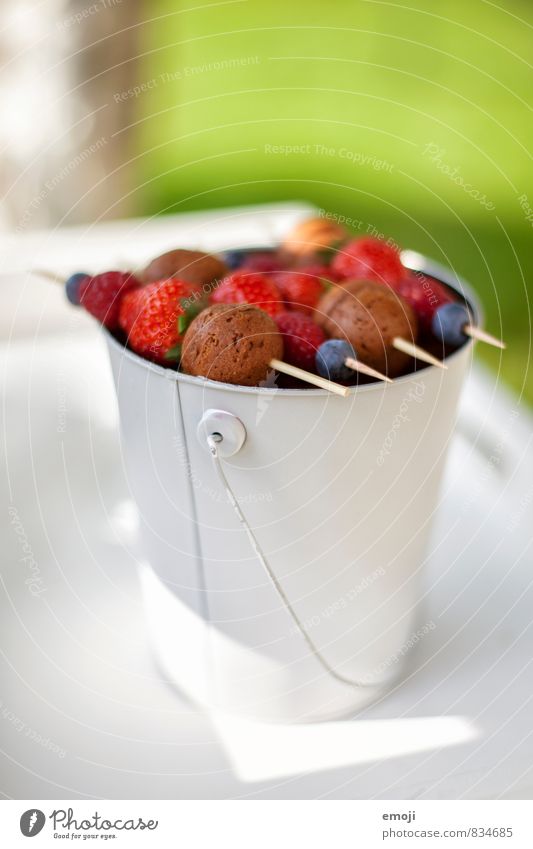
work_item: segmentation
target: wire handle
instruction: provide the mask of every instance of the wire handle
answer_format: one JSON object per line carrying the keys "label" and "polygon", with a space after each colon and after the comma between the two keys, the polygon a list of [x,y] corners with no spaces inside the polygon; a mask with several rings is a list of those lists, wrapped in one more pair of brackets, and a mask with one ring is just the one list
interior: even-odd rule
{"label": "wire handle", "polygon": [[207,436],[207,444],[212,457],[215,470],[238,519],[248,538],[252,548],[262,566],[310,650],[316,659],[327,673],[342,684],[357,687],[366,687],[375,685],[350,679],[336,671],[323,656],[308,633],[273,571],[269,565],[257,539],[247,521],[230,486],[223,469],[218,447],[223,440],[222,434],[216,433]]}

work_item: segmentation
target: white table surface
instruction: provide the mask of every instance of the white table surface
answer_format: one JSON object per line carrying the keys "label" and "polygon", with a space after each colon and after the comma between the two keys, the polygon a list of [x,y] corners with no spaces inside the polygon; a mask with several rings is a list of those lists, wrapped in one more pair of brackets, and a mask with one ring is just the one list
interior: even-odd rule
{"label": "white table surface", "polygon": [[531,534],[533,516],[532,419],[527,408],[497,385],[496,378],[474,368],[464,393],[457,434],[451,453],[427,568],[428,618],[437,624],[413,654],[407,676],[388,697],[349,721],[294,727],[268,726],[205,714],[189,704],[168,685],[154,664],[146,636],[136,568],[135,509],[129,498],[119,459],[116,404],[103,341],[91,319],[65,304],[60,291],[21,272],[36,264],[64,271],[126,262],[137,264],[164,249],[180,244],[212,248],[242,241],[250,244],[275,238],[307,208],[298,204],[142,221],[135,221],[6,238],[1,282],[4,308],[0,326],[4,387],[2,551],[0,724],[3,796],[21,798],[530,798],[533,794],[533,608]]}

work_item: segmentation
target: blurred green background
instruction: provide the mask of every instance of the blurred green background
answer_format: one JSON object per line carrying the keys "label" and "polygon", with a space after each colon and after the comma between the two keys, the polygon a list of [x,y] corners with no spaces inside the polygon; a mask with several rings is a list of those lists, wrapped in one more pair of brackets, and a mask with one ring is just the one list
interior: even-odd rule
{"label": "blurred green background", "polygon": [[[149,7],[154,19],[142,28],[142,57],[139,81],[155,81],[136,99],[137,127],[134,135],[140,212],[150,214],[286,199],[306,199],[328,210],[360,220],[360,233],[371,227],[450,266],[470,281],[481,295],[488,329],[506,338],[510,348],[504,353],[478,345],[478,354],[532,402],[533,386],[528,374],[530,316],[528,295],[533,275],[533,179],[529,143],[533,129],[533,75],[532,71],[533,3],[509,1],[504,7],[480,0],[450,0],[445,5],[410,0],[408,7],[398,2],[304,0],[260,2],[245,0],[215,4],[158,0]],[[275,150],[275,146],[300,146],[299,150]]]}

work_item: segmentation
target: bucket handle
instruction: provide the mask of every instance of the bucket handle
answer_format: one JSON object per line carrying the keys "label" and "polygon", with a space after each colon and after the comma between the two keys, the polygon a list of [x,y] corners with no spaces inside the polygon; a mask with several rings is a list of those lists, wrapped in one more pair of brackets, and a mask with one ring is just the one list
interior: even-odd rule
{"label": "bucket handle", "polygon": [[247,536],[254,552],[273,585],[276,591],[314,657],[329,675],[344,685],[355,687],[367,687],[376,685],[369,683],[351,679],[339,673],[331,666],[315,644],[288,598],[284,590],[270,566],[262,550],[256,537],[246,519],[242,511],[224,472],[221,459],[221,445],[225,439],[220,432],[207,434],[207,443],[213,462],[214,468],[232,506],[240,524]]}

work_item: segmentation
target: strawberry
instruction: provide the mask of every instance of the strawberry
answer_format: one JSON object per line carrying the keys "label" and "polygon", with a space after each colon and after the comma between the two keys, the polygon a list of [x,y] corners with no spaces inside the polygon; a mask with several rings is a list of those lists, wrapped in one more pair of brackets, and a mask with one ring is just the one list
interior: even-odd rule
{"label": "strawberry", "polygon": [[295,308],[307,313],[312,313],[321,296],[324,294],[324,284],[321,278],[309,272],[301,271],[283,271],[272,274],[271,278],[279,289],[286,304],[289,309]]}
{"label": "strawberry", "polygon": [[284,358],[288,363],[309,371],[315,371],[315,359],[317,350],[326,338],[323,330],[307,314],[294,310],[277,314],[274,318],[283,337],[284,349]]}
{"label": "strawberry", "polygon": [[77,293],[78,302],[94,317],[110,330],[117,329],[120,303],[125,294],[131,290],[137,288],[140,284],[136,277],[130,272],[108,271],[94,276],[89,276],[80,281]]}
{"label": "strawberry", "polygon": [[401,262],[399,249],[373,237],[362,237],[350,241],[341,248],[334,257],[332,263],[332,269],[343,277],[351,279],[365,279],[379,283],[393,285],[402,278],[406,276],[407,272]]}
{"label": "strawberry", "polygon": [[416,313],[422,327],[427,331],[431,330],[431,325],[434,314],[439,307],[455,300],[449,290],[438,281],[419,273],[409,273],[406,277],[396,283],[392,288],[412,306]]}
{"label": "strawberry", "polygon": [[157,363],[166,364],[179,361],[181,341],[189,321],[198,312],[202,305],[193,284],[176,278],[169,278],[165,280],[152,282],[125,295],[120,306],[119,322],[121,327],[127,335],[130,347],[137,353]]}
{"label": "strawberry", "polygon": [[272,316],[284,309],[283,300],[280,290],[267,276],[256,272],[248,273],[239,271],[224,278],[212,294],[210,299],[211,303],[246,303],[255,305]]}

